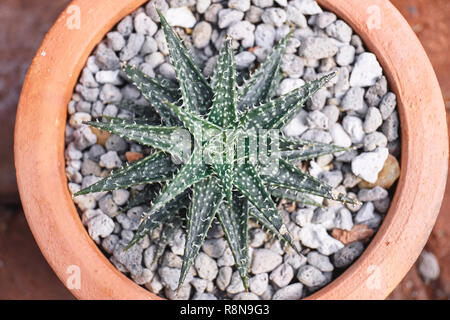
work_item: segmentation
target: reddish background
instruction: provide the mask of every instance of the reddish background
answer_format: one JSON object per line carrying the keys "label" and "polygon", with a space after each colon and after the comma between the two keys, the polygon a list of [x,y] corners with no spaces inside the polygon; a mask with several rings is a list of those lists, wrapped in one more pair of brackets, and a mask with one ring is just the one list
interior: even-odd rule
{"label": "reddish background", "polygon": [[[25,73],[43,37],[53,22],[69,1],[65,0],[1,0],[0,5],[0,86],[0,171],[0,299],[73,299],[73,297],[57,278],[42,256],[29,230],[21,210],[16,189],[13,161],[13,131],[15,111]],[[393,4],[401,11],[422,42],[435,68],[446,103],[447,110],[450,110],[450,60],[448,56],[448,44],[450,40],[450,0],[392,0]],[[425,249],[435,254],[439,261],[441,272],[439,279],[427,284],[423,283],[415,265],[391,295],[389,299],[448,299],[450,295],[450,213],[450,183],[449,183],[438,220]],[[450,111],[447,118],[450,123]]]}

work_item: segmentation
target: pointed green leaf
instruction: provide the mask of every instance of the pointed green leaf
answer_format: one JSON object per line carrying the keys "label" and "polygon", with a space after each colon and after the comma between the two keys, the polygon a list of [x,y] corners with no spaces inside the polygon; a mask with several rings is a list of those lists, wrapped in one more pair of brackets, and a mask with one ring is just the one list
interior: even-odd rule
{"label": "pointed green leaf", "polygon": [[271,187],[288,189],[319,196],[330,199],[347,203],[354,203],[354,200],[347,198],[345,195],[335,192],[332,187],[320,180],[304,172],[293,165],[282,159],[279,159],[279,168],[278,172],[272,175],[268,175],[262,176],[264,183],[270,185]]}
{"label": "pointed green leaf", "polygon": [[131,112],[134,116],[133,120],[137,123],[153,125],[161,124],[161,119],[157,113],[153,109],[150,105],[141,105],[130,102],[125,102],[123,103],[118,103],[114,105],[120,109],[125,110]]}
{"label": "pointed green leaf", "polygon": [[212,81],[212,85],[214,89],[214,97],[211,111],[208,117],[208,120],[217,125],[223,128],[228,128],[233,126],[236,122],[236,69],[233,50],[230,37],[224,41],[215,69]]}
{"label": "pointed green leaf", "polygon": [[77,196],[97,192],[110,191],[120,189],[125,189],[132,186],[165,181],[172,179],[174,175],[179,168],[179,166],[174,164],[169,155],[161,152],[157,152],[145,158],[135,162],[113,173],[109,176],[78,192],[74,194]]}
{"label": "pointed green leaf", "polygon": [[273,92],[280,80],[279,73],[280,67],[283,55],[284,55],[291,33],[290,33],[279,42],[272,52],[266,59],[264,63],[258,68],[244,84],[241,88],[239,94],[238,110],[243,111],[254,106],[266,101],[273,93]]}
{"label": "pointed green leaf", "polygon": [[298,248],[296,246],[293,242],[291,237],[288,232],[281,234],[280,229],[275,226],[257,209],[250,203],[249,204],[249,214],[251,218],[252,218],[266,230],[276,238],[284,242],[289,244],[292,248],[298,252]]}
{"label": "pointed green leaf", "polygon": [[187,130],[181,127],[172,127],[152,126],[124,119],[114,118],[109,118],[107,122],[84,122],[91,126],[117,135],[123,138],[167,152],[179,158],[184,158],[185,156],[183,148],[185,144],[174,143],[174,139]]}
{"label": "pointed green leaf", "polygon": [[157,263],[164,253],[166,248],[169,243],[169,241],[174,235],[178,229],[182,227],[184,220],[177,215],[173,215],[167,218],[163,223],[163,227],[161,231],[153,261],[153,264]]}
{"label": "pointed green leaf", "polygon": [[188,215],[188,231],[179,282],[179,288],[182,285],[189,270],[198,254],[217,211],[221,202],[222,202],[223,196],[220,185],[215,177],[210,177],[195,184],[193,188],[192,200]]}
{"label": "pointed green leaf", "polygon": [[206,114],[208,112],[211,105],[213,94],[212,90],[202,73],[194,62],[194,60],[186,48],[170,26],[162,14],[158,12],[160,17],[162,27],[164,31],[166,40],[169,50],[172,64],[173,64],[181,91],[183,100],[183,104],[190,112],[202,115]]}
{"label": "pointed green leaf", "polygon": [[344,147],[340,147],[332,144],[327,144],[313,141],[309,141],[301,139],[293,138],[280,138],[280,147],[281,157],[286,160],[291,160],[300,161],[313,159],[323,155],[332,154],[337,152],[348,151],[349,149]]}
{"label": "pointed green leaf", "polygon": [[174,199],[166,204],[157,212],[153,214],[151,219],[144,219],[139,226],[133,238],[127,246],[126,248],[129,248],[138,242],[150,232],[162,224],[164,224],[171,219],[181,210],[187,208],[190,201],[189,196],[189,192],[183,192]]}
{"label": "pointed green leaf", "polygon": [[210,175],[211,173],[209,166],[202,162],[198,154],[194,152],[194,153],[189,160],[189,162],[184,165],[173,179],[164,189],[155,201],[149,212],[145,214],[144,220],[153,219],[153,216],[167,204],[193,185]]}
{"label": "pointed green leaf", "polygon": [[237,193],[234,193],[232,206],[224,204],[221,205],[217,213],[218,218],[221,224],[236,264],[239,273],[244,285],[245,290],[248,288],[248,272],[249,264],[248,241],[248,213],[249,215],[248,201],[243,197],[239,197]]}
{"label": "pointed green leaf", "polygon": [[167,125],[179,125],[180,122],[170,109],[169,110],[163,101],[177,102],[180,96],[178,90],[171,81],[159,78],[151,78],[135,67],[128,64],[123,64],[122,66],[125,73],[132,82],[139,90],[144,97],[154,108]]}
{"label": "pointed green leaf", "polygon": [[131,195],[127,203],[119,211],[124,212],[134,207],[139,206],[145,204],[149,205],[157,196],[159,193],[161,188],[156,184],[151,184],[153,185],[146,185],[143,190]]}
{"label": "pointed green leaf", "polygon": [[253,165],[249,164],[243,164],[234,168],[234,185],[264,216],[277,230],[282,230],[281,233],[285,233],[283,229],[281,229],[283,225],[281,217],[276,206]]}
{"label": "pointed green leaf", "polygon": [[331,73],[317,80],[307,83],[299,89],[263,104],[248,111],[242,120],[243,126],[246,128],[269,129],[282,129],[300,110],[310,97],[327,83],[330,79],[334,77],[336,73]]}
{"label": "pointed green leaf", "polygon": [[315,201],[309,197],[304,194],[304,193],[293,190],[278,188],[272,187],[269,185],[270,186],[266,186],[271,195],[277,198],[284,199],[297,202],[298,203],[304,205],[311,205],[317,207],[321,207],[321,204]]}

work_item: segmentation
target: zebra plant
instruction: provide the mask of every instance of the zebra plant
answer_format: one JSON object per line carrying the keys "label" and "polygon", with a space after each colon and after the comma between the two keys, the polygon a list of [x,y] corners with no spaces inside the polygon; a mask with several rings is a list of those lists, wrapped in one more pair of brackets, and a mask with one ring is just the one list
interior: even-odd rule
{"label": "zebra plant", "polygon": [[[109,118],[102,122],[85,122],[90,126],[107,131],[143,145],[152,147],[153,153],[146,157],[130,164],[92,185],[76,193],[75,196],[91,193],[116,190],[146,184],[145,188],[130,201],[126,208],[144,203],[150,204],[149,209],[142,217],[140,225],[128,247],[134,245],[147,234],[161,225],[170,225],[175,220],[179,221],[179,208],[187,208],[186,230],[187,236],[179,283],[180,287],[201,248],[213,220],[217,217],[223,229],[245,288],[248,286],[248,221],[250,217],[277,238],[295,247],[273,199],[283,198],[309,205],[318,205],[308,194],[339,201],[352,203],[351,199],[337,193],[329,186],[296,167],[293,163],[347,150],[338,146],[284,137],[281,130],[299,111],[308,99],[335,75],[329,74],[283,96],[274,97],[281,78],[280,66],[290,35],[282,39],[263,63],[242,85],[238,86],[231,38],[224,39],[211,82],[205,78],[189,52],[164,17],[160,14],[162,27],[164,31],[172,63],[175,69],[178,86],[166,79],[148,77],[133,66],[122,64],[124,72],[153,108],[129,104],[121,106],[134,112],[137,117],[132,120]],[[257,133],[265,130],[273,132],[266,140],[273,155],[277,156],[276,161],[265,167],[252,160],[251,139],[262,139]],[[153,119],[154,110],[160,116],[159,124]]]}

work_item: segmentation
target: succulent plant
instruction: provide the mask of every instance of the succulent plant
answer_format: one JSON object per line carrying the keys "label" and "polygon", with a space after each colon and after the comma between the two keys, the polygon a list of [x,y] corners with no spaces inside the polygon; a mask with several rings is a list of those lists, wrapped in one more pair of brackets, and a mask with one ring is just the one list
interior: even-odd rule
{"label": "succulent plant", "polygon": [[[320,205],[305,194],[351,203],[351,199],[337,193],[328,185],[296,167],[295,162],[312,159],[322,155],[340,152],[347,149],[333,145],[284,137],[281,132],[284,126],[298,113],[309,98],[333,77],[333,73],[324,76],[280,97],[274,97],[281,78],[280,66],[290,35],[281,40],[264,62],[238,87],[232,40],[228,38],[224,40],[211,82],[205,78],[189,52],[161,14],[161,22],[169,49],[171,60],[176,72],[177,84],[167,79],[149,77],[134,67],[127,64],[122,65],[126,75],[146,99],[150,106],[140,106],[132,103],[120,105],[136,114],[134,119],[108,118],[101,122],[85,122],[91,126],[152,148],[153,152],[144,158],[129,164],[100,181],[76,193],[75,196],[91,193],[122,189],[145,184],[145,188],[133,197],[124,209],[145,203],[150,205],[128,247],[134,245],[147,234],[161,225],[167,226],[180,225],[180,208],[187,209],[186,242],[179,284],[181,285],[200,250],[213,220],[217,217],[223,229],[245,288],[248,286],[248,219],[252,218],[273,235],[296,249],[273,199],[283,198],[309,205]],[[275,162],[265,167],[253,158],[251,139],[265,141],[271,155],[275,157]],[[275,133],[262,137],[261,132]],[[154,118],[155,110],[160,119]]]}

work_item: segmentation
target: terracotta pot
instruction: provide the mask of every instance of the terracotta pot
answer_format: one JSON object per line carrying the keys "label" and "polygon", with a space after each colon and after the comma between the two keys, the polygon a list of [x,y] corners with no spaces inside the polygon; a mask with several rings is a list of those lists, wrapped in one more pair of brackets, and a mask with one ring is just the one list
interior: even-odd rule
{"label": "terracotta pot", "polygon": [[[32,63],[24,84],[17,115],[15,133],[15,160],[19,190],[29,225],[46,259],[59,277],[78,299],[156,299],[157,297],[134,283],[115,268],[92,241],[82,224],[68,189],[65,173],[64,136],[68,103],[79,75],[90,53],[107,32],[123,17],[143,4],[145,0],[112,1],[108,0],[75,0],[59,18],[44,40]],[[370,50],[376,54],[383,67],[392,89],[397,94],[401,123],[402,147],[401,176],[389,211],[374,239],[359,259],[333,282],[310,297],[312,299],[383,299],[391,292],[411,267],[425,244],[439,211],[447,176],[448,140],[444,104],[437,80],[430,63],[418,39],[398,11],[386,0],[319,0],[320,4],[332,11],[352,26],[363,39]],[[80,29],[75,28],[77,11],[80,15]],[[79,270],[82,283],[75,281]]]}

